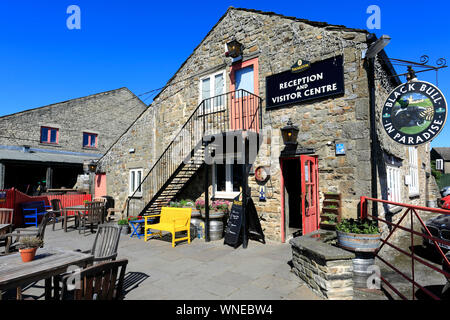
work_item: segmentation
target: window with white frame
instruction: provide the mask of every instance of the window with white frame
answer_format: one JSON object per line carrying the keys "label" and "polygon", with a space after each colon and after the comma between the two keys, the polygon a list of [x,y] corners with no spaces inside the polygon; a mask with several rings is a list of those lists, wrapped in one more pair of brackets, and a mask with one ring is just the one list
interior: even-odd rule
{"label": "window with white frame", "polygon": [[214,164],[212,167],[212,173],[213,195],[216,198],[226,198],[233,199],[239,194],[242,177],[242,165],[234,164]]}
{"label": "window with white frame", "polygon": [[415,147],[410,147],[408,148],[409,158],[409,173],[410,177],[409,190],[409,194],[413,195],[419,193],[419,189],[418,168],[418,157],[417,148]]}
{"label": "window with white frame", "polygon": [[141,168],[137,169],[130,169],[129,174],[129,196],[131,196],[134,194],[135,197],[141,197],[142,195],[142,186],[140,185],[142,181],[143,174],[143,170],[144,169]]}
{"label": "window with white frame", "polygon": [[225,72],[226,71],[222,70],[206,76],[200,78],[200,102],[206,99],[204,106],[205,106],[205,110],[200,109],[200,113],[207,113],[216,112],[222,110],[225,106],[225,96],[223,95],[225,92]]}
{"label": "window with white frame", "polygon": [[388,201],[396,202],[400,202],[402,201],[401,192],[401,169],[398,167],[387,165],[386,167],[387,185]]}
{"label": "window with white frame", "polygon": [[443,159],[436,159],[436,166],[435,164],[436,170],[441,170],[441,172],[444,168],[444,163]]}

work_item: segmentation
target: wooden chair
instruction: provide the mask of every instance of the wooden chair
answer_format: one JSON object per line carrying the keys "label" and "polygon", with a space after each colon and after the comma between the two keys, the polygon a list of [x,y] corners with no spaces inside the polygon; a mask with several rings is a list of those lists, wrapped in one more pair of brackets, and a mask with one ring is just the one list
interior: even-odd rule
{"label": "wooden chair", "polygon": [[[76,300],[118,300],[123,298],[123,294],[122,292],[125,272],[128,261],[126,258],[122,260],[102,263],[87,268],[78,272],[64,276],[62,280],[63,283],[61,296],[63,300],[67,300],[71,299]],[[75,283],[75,288],[72,295],[68,288],[69,282],[73,281],[74,279],[78,279],[80,283]]]}
{"label": "wooden chair", "polygon": [[87,224],[88,225],[90,225],[91,232],[93,232],[93,229],[94,225],[98,225],[102,223],[103,218],[102,220],[103,209],[104,207],[102,203],[93,201],[94,202],[86,202],[85,205],[85,212],[80,212],[79,215],[79,233],[81,233],[82,228],[85,234]]}
{"label": "wooden chair", "polygon": [[112,225],[108,225],[104,224],[98,226],[98,228],[92,248],[90,250],[82,251],[84,253],[89,253],[94,256],[93,263],[110,261],[111,260],[115,260],[117,256],[118,246],[120,238],[121,230],[122,226]]}
{"label": "wooden chair", "polygon": [[92,200],[95,202],[99,202],[103,204],[102,219],[102,223],[104,223],[105,222],[106,212],[107,214],[106,209],[107,199],[104,197],[97,197]]}
{"label": "wooden chair", "polygon": [[6,247],[5,253],[9,253],[9,252],[11,248],[15,248],[19,245],[19,241],[21,237],[36,237],[42,240],[44,240],[45,230],[50,217],[51,212],[46,212],[48,213],[45,213],[40,223],[38,228],[31,227],[25,228],[17,228],[11,233],[5,234],[4,237],[8,237],[15,238],[15,241],[8,247]]}
{"label": "wooden chair", "polygon": [[53,221],[53,225],[52,229],[54,232],[55,227],[55,223],[58,222],[59,218],[60,220],[61,218],[62,228],[64,224],[64,215],[62,212],[63,209],[61,204],[61,200],[59,199],[51,199],[50,202],[52,207],[51,214],[51,218]]}
{"label": "wooden chair", "polygon": [[9,236],[5,236],[6,234],[11,233],[13,224],[14,209],[4,208],[0,208],[0,225],[7,225],[0,229],[0,244],[3,244],[5,247],[5,254],[8,247],[8,250],[11,242],[11,237]]}
{"label": "wooden chair", "polygon": [[122,208],[118,209],[114,208],[109,208],[107,211],[106,221],[108,222],[110,218],[110,216],[116,212],[120,213],[120,219],[123,219],[124,217],[124,213],[126,209],[128,201],[126,200],[125,200]]}

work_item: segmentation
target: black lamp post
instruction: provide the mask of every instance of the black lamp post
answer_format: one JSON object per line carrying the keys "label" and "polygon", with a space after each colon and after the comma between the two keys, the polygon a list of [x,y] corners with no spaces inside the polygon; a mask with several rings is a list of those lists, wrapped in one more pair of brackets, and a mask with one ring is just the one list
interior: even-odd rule
{"label": "black lamp post", "polygon": [[284,144],[288,147],[294,147],[298,144],[297,139],[299,131],[299,128],[292,123],[291,119],[289,119],[287,125],[279,130],[281,130],[281,132]]}
{"label": "black lamp post", "polygon": [[242,55],[242,51],[243,47],[241,43],[234,39],[233,40],[227,43],[227,50],[228,50],[225,55],[233,58],[236,58]]}

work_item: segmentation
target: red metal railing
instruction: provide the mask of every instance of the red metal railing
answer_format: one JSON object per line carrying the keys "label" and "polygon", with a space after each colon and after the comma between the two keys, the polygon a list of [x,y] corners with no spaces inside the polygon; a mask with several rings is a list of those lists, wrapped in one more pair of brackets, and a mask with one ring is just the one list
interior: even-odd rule
{"label": "red metal railing", "polygon": [[[418,288],[428,296],[436,300],[441,300],[435,294],[418,283],[415,276],[415,262],[416,262],[442,274],[446,277],[450,277],[449,273],[419,257],[414,251],[414,235],[431,240],[440,257],[442,258],[443,262],[450,266],[449,261],[438,244],[439,243],[450,245],[450,241],[446,241],[433,236],[419,215],[418,211],[430,212],[434,213],[450,215],[450,211],[441,209],[418,206],[371,198],[362,196],[360,204],[360,214],[362,219],[369,218],[378,221],[379,227],[381,222],[393,227],[385,239],[381,239],[382,244],[375,252],[375,257],[381,261],[412,284],[412,298],[416,299],[415,289]],[[382,203],[407,208],[399,219],[397,223],[393,223],[379,217],[374,217],[368,213],[368,201],[372,201],[374,206],[378,203]],[[411,278],[407,275],[385,259],[379,255],[380,251],[386,244],[399,252],[411,258]],[[388,241],[396,230],[402,230],[410,233],[410,247],[411,253]],[[380,275],[380,279],[385,284],[400,297],[405,300],[409,299],[396,288],[386,279]],[[414,216],[418,219],[422,228],[427,233],[422,233],[414,230]],[[400,225],[409,214],[410,218],[410,228]]]}
{"label": "red metal railing", "polygon": [[0,190],[0,192],[6,192],[6,197],[4,201],[3,198],[0,202],[0,208],[9,208],[14,209],[14,216],[13,221],[14,227],[19,227],[23,225],[23,217],[21,208],[20,204],[24,202],[39,201],[44,201],[46,205],[50,205],[50,200],[55,199],[60,199],[62,207],[72,206],[77,205],[82,205],[86,201],[92,201],[92,195],[88,194],[76,194],[56,195],[52,195],[30,196],[23,193],[13,188],[12,189]]}

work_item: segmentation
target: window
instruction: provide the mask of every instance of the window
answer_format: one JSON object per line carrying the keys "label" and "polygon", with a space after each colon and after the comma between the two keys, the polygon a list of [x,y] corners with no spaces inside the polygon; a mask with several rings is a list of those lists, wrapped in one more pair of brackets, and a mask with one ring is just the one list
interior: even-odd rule
{"label": "window", "polygon": [[436,159],[436,170],[441,170],[441,172],[444,168],[443,163],[444,165],[443,159]]}
{"label": "window", "polygon": [[59,133],[59,129],[55,128],[47,127],[41,127],[41,136],[40,141],[41,143],[58,144]]}
{"label": "window", "polygon": [[417,148],[413,147],[409,147],[408,149],[409,153],[409,173],[410,177],[409,192],[410,195],[414,195],[419,193],[418,169],[418,163]]}
{"label": "window", "polygon": [[397,167],[387,165],[386,168],[388,195],[387,201],[391,201],[396,202],[400,202],[402,201],[401,194],[401,169]]}
{"label": "window", "polygon": [[90,133],[84,132],[83,135],[83,147],[90,148],[97,148],[97,134]]}
{"label": "window", "polygon": [[228,198],[232,199],[236,197],[239,193],[242,179],[242,165],[232,164],[214,164],[212,168],[213,168],[212,178],[213,184],[213,196],[217,198]]}
{"label": "window", "polygon": [[142,167],[141,169],[131,169],[129,173],[129,196],[131,196],[134,194],[135,197],[141,197],[142,195],[142,186],[140,185],[142,181],[143,171]]}
{"label": "window", "polygon": [[[205,113],[215,112],[219,111],[223,109],[224,105],[225,96],[221,95],[225,93],[225,73],[222,69],[222,71],[206,76],[200,79],[200,100],[202,101],[206,99],[205,104]],[[212,97],[214,99],[208,99]],[[201,109],[200,112],[204,112]]]}
{"label": "window", "polygon": [[254,93],[254,70],[253,65],[246,67],[235,71],[235,78],[236,90],[242,89],[247,91],[251,93]]}

